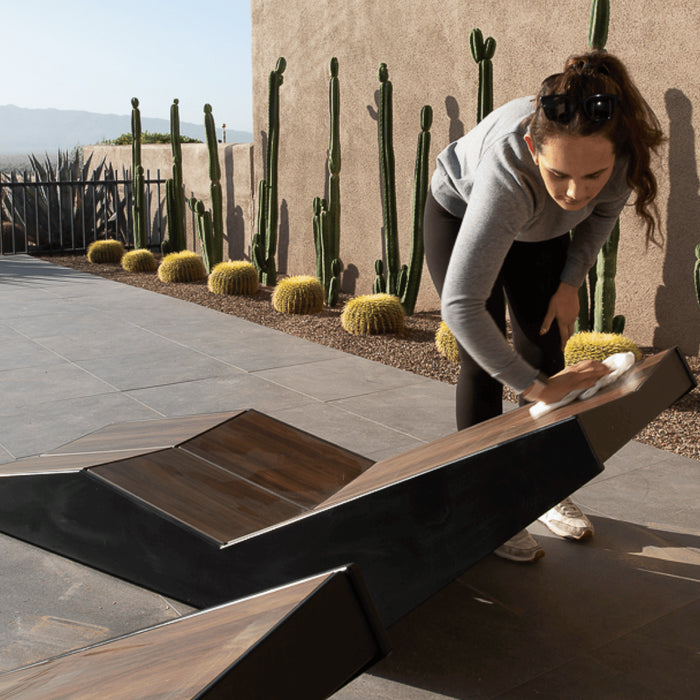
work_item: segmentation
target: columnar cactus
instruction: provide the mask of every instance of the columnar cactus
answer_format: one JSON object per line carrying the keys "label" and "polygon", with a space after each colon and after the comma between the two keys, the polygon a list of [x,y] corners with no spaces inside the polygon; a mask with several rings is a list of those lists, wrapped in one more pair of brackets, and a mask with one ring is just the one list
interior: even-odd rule
{"label": "columnar cactus", "polygon": [[145,186],[144,170],[141,164],[141,124],[139,106],[139,100],[135,97],[131,99],[132,107],[131,125],[132,129],[132,177],[133,181],[132,210],[134,230],[134,244],[136,248],[146,248]]}
{"label": "columnar cactus", "polygon": [[430,132],[433,115],[431,106],[423,106],[421,113],[421,132],[418,138],[417,152],[415,166],[413,208],[412,243],[408,269],[402,294],[401,301],[407,315],[413,314],[417,297],[423,265],[424,256],[423,233],[423,218],[429,183],[429,172],[430,168],[429,155],[431,137]]}
{"label": "columnar cactus", "polygon": [[386,289],[389,294],[399,296],[398,287],[398,277],[400,272],[399,261],[397,214],[395,183],[395,161],[393,143],[393,86],[389,78],[388,69],[386,63],[381,63],[378,72],[378,78],[380,82],[379,112],[378,110],[379,129],[380,171],[384,229],[385,253],[387,266]]}
{"label": "columnar cactus", "polygon": [[[589,274],[588,285],[585,281],[579,290],[580,314],[576,325],[578,331],[589,331],[592,327],[595,331],[623,333],[626,318],[622,315],[614,315],[616,294],[615,281],[617,254],[620,233],[618,220],[607,241],[599,253],[596,264]],[[609,0],[592,0],[590,13],[588,41],[590,49],[604,51],[608,35],[610,8]]]}
{"label": "columnar cactus", "polygon": [[589,21],[589,29],[588,42],[591,49],[598,50],[604,50],[607,41],[609,24],[610,5],[608,0],[592,0]]}
{"label": "columnar cactus", "polygon": [[213,233],[213,228],[211,212],[206,209],[202,201],[193,197],[188,200],[189,208],[195,213],[195,226],[201,246],[202,257],[207,274],[210,273],[215,266],[222,260],[212,261],[216,259],[215,242],[215,237]]}
{"label": "columnar cactus", "polygon": [[496,47],[496,42],[491,36],[484,41],[482,31],[476,27],[470,34],[470,48],[473,59],[479,65],[479,87],[477,111],[477,124],[493,110],[493,67],[492,60]]}
{"label": "columnar cactus", "polygon": [[430,135],[429,130],[432,123],[432,107],[424,106],[421,112],[421,132],[419,136],[415,170],[412,239],[410,266],[400,266],[395,183],[395,165],[393,145],[393,89],[386,64],[381,63],[378,74],[380,85],[379,116],[380,174],[383,210],[386,265],[386,279],[384,275],[384,266],[381,260],[375,261],[374,293],[383,292],[399,297],[407,314],[413,314],[422,272],[424,252],[423,248],[422,221],[428,185]]}
{"label": "columnar cactus", "polygon": [[168,238],[162,242],[161,247],[163,254],[180,251],[186,248],[185,221],[185,206],[182,170],[182,153],[181,146],[178,99],[174,99],[170,111],[170,135],[173,160],[172,169],[172,177],[166,181],[166,202]]}
{"label": "columnar cactus", "polygon": [[328,306],[334,307],[338,299],[340,279],[339,243],[340,237],[340,182],[339,177],[341,161],[339,128],[340,114],[340,102],[337,58],[333,57],[328,68],[330,73],[329,92],[330,133],[327,163],[328,173],[328,199],[314,198],[314,235],[317,258],[317,277],[323,284]]}
{"label": "columnar cactus", "polygon": [[594,319],[593,330],[597,332],[607,332],[622,333],[624,329],[625,319],[622,315],[614,316],[616,296],[615,280],[617,263],[617,254],[620,232],[620,225],[618,220],[598,256],[596,267],[594,295]]}
{"label": "columnar cactus", "polygon": [[277,167],[279,143],[279,88],[283,82],[283,73],[286,67],[286,60],[281,56],[277,62],[275,70],[269,74],[269,104],[268,108],[269,122],[266,156],[266,177],[259,182],[258,205],[258,226],[252,242],[252,258],[260,276],[260,280],[264,285],[274,286],[276,282],[276,267],[275,258],[277,242],[278,204],[277,179]]}
{"label": "columnar cactus", "polygon": [[694,269],[694,283],[697,301],[700,306],[700,245],[695,247],[695,258]]}
{"label": "columnar cactus", "polygon": [[208,244],[207,270],[209,271],[223,260],[223,216],[222,189],[220,181],[221,175],[215,126],[211,104],[204,104],[204,120],[209,160],[209,168],[211,203],[211,216],[212,222],[211,239]]}

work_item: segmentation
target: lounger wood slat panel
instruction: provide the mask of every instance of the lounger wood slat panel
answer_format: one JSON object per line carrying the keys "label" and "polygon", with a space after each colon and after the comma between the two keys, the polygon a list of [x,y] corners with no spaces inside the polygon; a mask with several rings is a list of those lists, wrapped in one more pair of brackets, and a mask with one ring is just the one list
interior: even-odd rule
{"label": "lounger wood slat panel", "polygon": [[115,462],[90,469],[90,474],[115,486],[173,518],[222,544],[290,518],[303,512],[301,508],[245,481],[226,471],[201,460],[179,449],[171,449],[147,454],[134,459]]}
{"label": "lounger wood slat panel", "polygon": [[371,465],[372,461],[255,411],[248,412],[184,443],[181,447],[217,465],[307,509],[316,505],[352,481]]}
{"label": "lounger wood slat panel", "polygon": [[233,697],[243,700],[250,698],[299,697],[311,700],[326,697],[386,654],[388,647],[385,634],[357,578],[360,573],[342,569],[199,613],[0,675],[0,697],[22,700],[117,698],[128,700],[156,697],[184,700],[196,697]]}
{"label": "lounger wood slat panel", "polygon": [[53,454],[106,451],[130,448],[137,449],[141,448],[160,449],[164,447],[176,445],[241,413],[241,411],[227,413],[207,414],[172,419],[139,421],[110,425],[70,442],[51,452]]}

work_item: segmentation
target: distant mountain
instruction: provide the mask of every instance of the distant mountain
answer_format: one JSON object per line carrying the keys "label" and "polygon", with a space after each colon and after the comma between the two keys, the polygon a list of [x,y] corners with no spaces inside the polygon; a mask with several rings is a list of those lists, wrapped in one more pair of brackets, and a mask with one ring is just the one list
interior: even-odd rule
{"label": "distant mountain", "polygon": [[[77,146],[93,145],[107,139],[112,139],[131,131],[131,116],[103,114],[81,111],[50,109],[30,109],[9,105],[0,106],[0,154],[53,152],[58,149],[71,149]],[[169,119],[142,117],[142,130],[153,132],[170,133]],[[205,141],[204,124],[181,122],[180,129],[182,135]],[[253,141],[253,133],[226,129],[226,143],[249,143]],[[223,139],[220,124],[217,129],[218,139]]]}

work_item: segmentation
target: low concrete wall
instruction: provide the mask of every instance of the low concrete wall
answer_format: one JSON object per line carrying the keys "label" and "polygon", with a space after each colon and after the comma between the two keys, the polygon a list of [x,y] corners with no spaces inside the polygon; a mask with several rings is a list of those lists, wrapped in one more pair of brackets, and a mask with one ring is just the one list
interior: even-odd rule
{"label": "low concrete wall", "polygon": [[[219,144],[218,148],[223,196],[224,239],[224,257],[233,260],[250,259],[250,245],[254,227],[253,190],[253,144]],[[194,196],[204,201],[207,208],[211,207],[208,151],[205,144],[182,144],[183,180],[186,196]],[[170,178],[172,169],[172,157],[170,145],[142,145],[142,165],[154,178],[159,169],[162,178]],[[93,154],[93,163],[99,163],[103,158],[120,172],[123,167],[131,169],[131,146],[115,146],[97,145],[84,147],[85,158]],[[191,213],[188,207],[186,216],[188,249],[200,251],[200,246],[196,233],[193,229]],[[161,212],[165,217],[165,188],[161,192]]]}

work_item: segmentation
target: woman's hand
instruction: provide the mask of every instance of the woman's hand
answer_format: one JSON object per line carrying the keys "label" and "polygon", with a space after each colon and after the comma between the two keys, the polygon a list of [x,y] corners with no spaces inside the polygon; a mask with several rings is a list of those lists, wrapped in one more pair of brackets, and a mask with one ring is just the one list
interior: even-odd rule
{"label": "woman's hand", "polygon": [[552,322],[556,319],[560,333],[562,350],[569,338],[573,333],[579,310],[578,288],[561,281],[557,290],[550,300],[548,307],[540,332],[543,335],[549,332]]}
{"label": "woman's hand", "polygon": [[585,360],[568,367],[548,379],[547,384],[543,386],[539,383],[534,383],[522,394],[527,401],[541,401],[548,404],[556,403],[561,400],[569,393],[576,390],[584,390],[594,385],[598,379],[610,373],[609,368],[601,362],[592,360]]}

